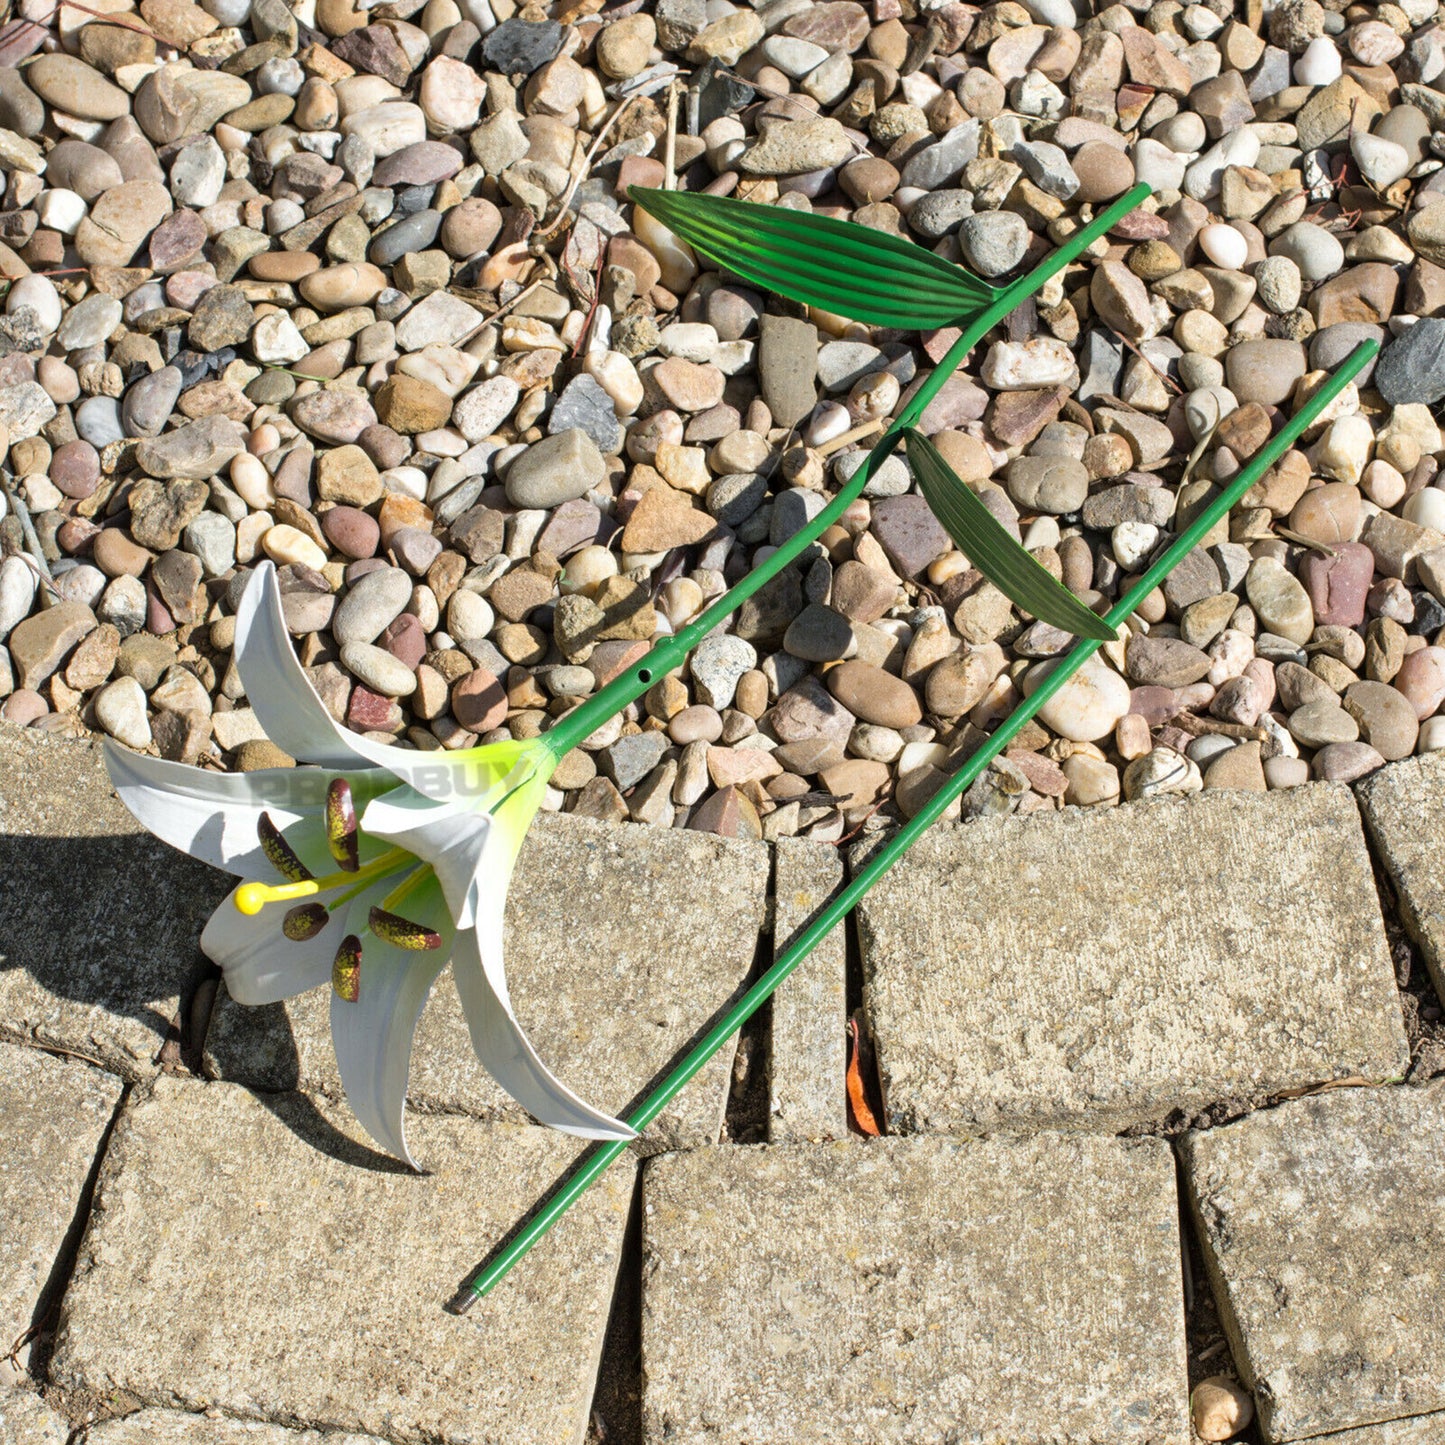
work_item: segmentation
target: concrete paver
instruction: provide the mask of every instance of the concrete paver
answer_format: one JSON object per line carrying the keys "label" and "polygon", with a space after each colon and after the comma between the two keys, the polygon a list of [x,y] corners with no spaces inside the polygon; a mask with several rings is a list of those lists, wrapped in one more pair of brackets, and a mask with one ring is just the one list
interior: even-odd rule
{"label": "concrete paver", "polygon": [[1228,1098],[1252,1099],[1353,1074],[1379,1080],[1404,1074],[1408,1053],[1365,840],[1351,794],[1344,786],[1320,784],[1268,796],[1224,791],[1116,810],[1043,814],[933,829],[865,898],[858,913],[866,998],[878,1051],[889,1127],[898,1132],[1077,1126],[1113,1130]]}
{"label": "concrete paver", "polygon": [[299,1431],[264,1422],[214,1418],[192,1413],[149,1408],[121,1418],[114,1419],[89,1427],[83,1434],[77,1445],[385,1445],[377,1437],[352,1433],[321,1433],[309,1430]]}
{"label": "concrete paver", "polygon": [[1397,893],[1402,920],[1420,948],[1438,994],[1445,996],[1445,831],[1445,753],[1434,753],[1393,764],[1359,784],[1358,790],[1362,811],[1376,846]]}
{"label": "concrete paver", "polygon": [[[1235,1361],[1255,1393],[1261,1424],[1269,1441],[1291,1441],[1445,1410],[1445,1376],[1440,1367],[1440,1343],[1445,1331],[1445,1084],[1445,1079],[1424,1088],[1336,1089],[1253,1114],[1222,1128],[1186,1135],[1182,1143],[1185,1179]],[[1445,1435],[1445,1413],[1433,1423]]]}
{"label": "concrete paver", "polygon": [[1445,1439],[1445,1414],[1436,1414],[1397,1420],[1331,1434],[1321,1440],[1320,1445],[1440,1445]]}
{"label": "concrete paver", "polygon": [[644,1416],[647,1445],[884,1444],[948,1440],[1037,1445],[1186,1445],[1189,1435],[1178,1221],[1172,1157],[1164,1142],[1046,1133],[1029,1138],[899,1139],[693,1151],[649,1160],[644,1172]]}
{"label": "concrete paver", "polygon": [[[846,922],[835,927],[787,979],[771,1000],[770,1139],[776,1143],[846,1138]],[[801,839],[780,839],[776,847],[774,877],[774,962],[844,882],[843,862],[835,846]]]}
{"label": "concrete paver", "polygon": [[374,1151],[342,1108],[304,1095],[256,1096],[241,1087],[162,1077],[124,1113],[108,1152],[57,1338],[51,1373],[61,1386],[127,1392],[149,1405],[193,1409],[215,1406],[227,1414],[446,1445],[535,1445],[536,1441],[582,1442],[632,1193],[633,1165],[620,1160],[494,1294],[461,1319],[442,1308],[464,1276],[538,1200],[579,1153],[578,1141],[530,1126],[423,1115],[410,1122],[411,1140],[434,1172],[419,1176]]}
{"label": "concrete paver", "polygon": [[67,1445],[70,1435],[68,1423],[37,1395],[25,1389],[0,1386],[0,1441],[7,1445]]}
{"label": "concrete paver", "polygon": [[[509,987],[518,1016],[548,1067],[594,1105],[620,1112],[645,1088],[711,1015],[740,990],[751,968],[766,910],[770,855],[762,843],[727,840],[691,831],[625,827],[564,815],[538,816],[518,861],[506,908],[506,950]],[[213,1076],[272,1090],[300,1088],[339,1096],[341,1088],[330,1037],[328,987],[278,1005],[254,1010],[237,1006],[221,991],[206,1045],[206,1069]],[[477,1062],[450,973],[443,972],[422,1015],[414,1044],[410,1096],[420,1106],[523,1121],[527,1115],[498,1088]],[[648,1151],[714,1142],[719,1135],[731,1077],[732,1049],[723,1049],[649,1130],[641,1147]]]}
{"label": "concrete paver", "polygon": [[82,1063],[52,1057],[37,1049],[0,1043],[0,1354],[25,1333],[42,1303],[49,1307],[55,1266],[75,1222],[85,1186],[123,1087],[119,1079]]}

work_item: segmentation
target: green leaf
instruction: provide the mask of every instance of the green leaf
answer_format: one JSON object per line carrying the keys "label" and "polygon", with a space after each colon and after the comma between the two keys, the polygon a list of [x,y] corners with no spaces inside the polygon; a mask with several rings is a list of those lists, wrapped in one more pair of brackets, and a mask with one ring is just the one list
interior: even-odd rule
{"label": "green leaf", "polygon": [[924,330],[971,321],[996,298],[997,292],[980,279],[913,243],[863,226],[786,208],[699,194],[631,187],[630,197],[708,260],[760,288],[869,324],[908,330]]}
{"label": "green leaf", "polygon": [[960,549],[987,579],[1022,609],[1042,621],[1080,637],[1112,642],[1116,634],[1035,560],[1001,525],[975,493],[957,476],[929,439],[911,428],[906,431],[908,461],[928,505]]}

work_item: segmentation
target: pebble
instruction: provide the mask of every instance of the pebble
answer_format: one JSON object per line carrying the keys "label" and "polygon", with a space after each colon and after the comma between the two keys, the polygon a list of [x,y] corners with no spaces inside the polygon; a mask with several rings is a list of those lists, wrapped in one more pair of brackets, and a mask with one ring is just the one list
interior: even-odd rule
{"label": "pebble", "polygon": [[411,599],[412,585],[410,577],[401,569],[384,567],[368,573],[353,583],[337,605],[331,621],[331,630],[339,643],[374,643],[383,631],[405,608]]}
{"label": "pebble", "polygon": [[151,729],[147,716],[147,699],[140,685],[134,678],[124,677],[106,685],[97,692],[94,704],[96,720],[109,735],[130,747],[140,750],[145,748],[151,743]]}
{"label": "pebble", "polygon": [[[1128,683],[1098,658],[1094,657],[1086,661],[1040,710],[1038,714],[1045,724],[1061,736],[1076,742],[1091,742],[1106,736],[1129,710],[1130,700]],[[1029,670],[1024,679],[1024,690],[1026,696],[1045,680],[1052,668],[1050,663],[1042,663]]]}
{"label": "pebble", "polygon": [[1232,226],[1221,224],[1213,224],[1202,228],[1198,238],[1200,247],[1213,263],[1228,270],[1237,271],[1243,269],[1248,257],[1248,245],[1244,237]]}
{"label": "pebble", "polygon": [[958,240],[965,262],[978,274],[987,278],[1000,276],[1014,269],[1022,261],[1029,242],[1029,232],[1022,217],[1012,212],[992,211],[966,217],[958,228]]}
{"label": "pebble", "polygon": [[385,649],[363,642],[349,642],[341,647],[341,662],[364,685],[387,697],[409,696],[416,689],[416,678],[413,670]]}
{"label": "pebble", "polygon": [[[1018,17],[937,15],[933,48],[911,57],[908,28],[848,3],[756,13],[675,0],[582,23],[441,1],[400,21],[325,0],[314,15],[325,49],[263,3],[145,1],[161,43],[66,12],[66,39],[0,75],[0,151],[11,177],[0,421],[63,600],[42,614],[13,517],[0,517],[0,637],[13,642],[19,718],[85,710],[126,674],[120,642],[156,641],[171,660],[186,628],[210,621],[215,679],[145,677],[138,715],[161,755],[236,767],[258,734],[226,658],[237,576],[264,555],[289,566],[286,617],[334,677],[337,712],[422,747],[539,726],[551,702],[587,695],[810,521],[858,467],[874,436],[834,439],[897,410],[953,337],[869,331],[723,277],[623,194],[662,181],[661,101],[646,95],[585,175],[573,169],[628,83],[657,65],[737,67],[702,84],[697,133],[678,132],[674,170],[690,189],[729,175],[733,193],[847,217],[922,243],[988,280],[1008,277],[1139,178],[1152,198],[1016,317],[930,405],[922,427],[1000,521],[1089,599],[1112,600],[1199,498],[1267,440],[1309,371],[1329,370],[1366,333],[1389,341],[1361,408],[1353,392],[1141,612],[1151,630],[1089,666],[1038,718],[1028,747],[1090,747],[1058,762],[1024,750],[1027,805],[1104,805],[1164,791],[1172,768],[1206,787],[1278,787],[1366,770],[1439,716],[1445,507],[1427,472],[1443,445],[1429,409],[1445,399],[1445,207],[1431,205],[1431,49],[1394,24],[1279,6],[1258,33],[1193,5],[1162,39],[1137,11],[1082,21],[1066,0],[1030,0]],[[600,736],[562,806],[581,806],[592,781],[637,821],[837,839],[880,804],[870,828],[918,807],[971,727],[993,727],[1063,645],[978,578],[916,491],[900,454],[800,564],[700,646],[640,731]],[[1301,758],[1166,733],[1179,708],[1262,726]],[[1327,702],[1329,741],[1293,740],[1283,720]],[[172,721],[203,692],[224,700],[211,734]],[[1020,806],[997,769],[968,809]],[[1190,491],[1179,489],[1179,460],[1203,438]],[[1386,66],[1409,82],[1382,115]],[[575,179],[568,229],[545,231]],[[556,235],[546,276],[529,241]],[[838,807],[798,803],[825,786]]]}
{"label": "pebble", "polygon": [[[1191,1421],[1196,1435],[1204,1441],[1226,1441],[1245,1430],[1253,1421],[1254,1407],[1252,1396],[1234,1380],[1226,1376],[1213,1376],[1199,1382],[1192,1391],[1190,1401]],[[1296,65],[1296,78],[1303,84],[1313,83],[1299,76],[1304,57]],[[1330,44],[1322,39],[1311,42],[1311,48],[1322,43]],[[1337,63],[1335,73],[1339,73]]]}
{"label": "pebble", "polygon": [[1445,317],[1423,317],[1411,325],[1384,349],[1375,369],[1374,383],[1381,396],[1393,406],[1421,403],[1431,405],[1445,399]]}
{"label": "pebble", "polygon": [[508,469],[506,480],[507,499],[516,507],[551,508],[582,497],[603,483],[607,469],[595,441],[582,429],[572,428],[537,442]]}

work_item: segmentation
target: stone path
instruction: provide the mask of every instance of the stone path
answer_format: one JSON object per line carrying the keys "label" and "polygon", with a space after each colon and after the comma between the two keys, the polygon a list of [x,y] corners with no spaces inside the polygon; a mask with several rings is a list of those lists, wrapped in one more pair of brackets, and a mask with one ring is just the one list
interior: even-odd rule
{"label": "stone path", "polygon": [[[1326,783],[1272,796],[1222,792],[1119,809],[988,820],[934,830],[777,996],[753,1054],[718,1059],[639,1152],[608,1175],[492,1297],[458,1320],[441,1303],[576,1159],[577,1145],[523,1123],[470,1067],[444,979],[418,1036],[411,1136],[430,1173],[413,1176],[370,1148],[339,1097],[314,999],[254,1012],[208,997],[193,944],[221,880],[144,841],[105,790],[90,745],[0,729],[0,1034],[0,1317],[15,1348],[0,1368],[0,1440],[6,1445],[475,1445],[479,1442],[983,1442],[1190,1445],[1190,1388],[1209,1376],[1237,1376],[1259,1409],[1241,1441],[1436,1445],[1445,1435],[1440,1369],[1445,1077],[1430,1081],[1421,1036],[1438,1030],[1439,851],[1445,757],[1397,762],[1355,790]],[[520,1015],[561,1074],[612,1107],[637,1094],[716,1007],[791,937],[863,854],[798,840],[764,844],[544,815],[528,843],[510,904],[508,944]],[[843,1024],[859,1006],[877,1044],[883,1140],[848,1132]],[[741,1145],[738,1104],[766,1069],[767,1143]]]}

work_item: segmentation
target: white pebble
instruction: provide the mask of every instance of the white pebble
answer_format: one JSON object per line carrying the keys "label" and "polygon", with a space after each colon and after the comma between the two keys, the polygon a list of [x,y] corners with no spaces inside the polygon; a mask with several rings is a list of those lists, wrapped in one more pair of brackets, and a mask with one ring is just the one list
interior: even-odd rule
{"label": "white pebble", "polygon": [[1226,416],[1238,408],[1239,403],[1233,392],[1222,386],[1199,387],[1185,398],[1185,418],[1196,441],[1201,439]]}
{"label": "white pebble", "polygon": [[1403,513],[1405,519],[1420,526],[1432,528],[1438,531],[1445,531],[1445,491],[1431,485],[1409,497],[1404,504]]}
{"label": "white pebble", "polygon": [[474,641],[486,638],[495,624],[495,616],[491,605],[480,595],[465,588],[459,588],[450,599],[447,609],[447,630],[456,639],[463,641]]}
{"label": "white pebble", "polygon": [[101,621],[112,623],[124,637],[139,631],[145,626],[148,601],[144,584],[137,578],[123,575],[112,580],[107,586],[96,608],[96,613]]}
{"label": "white pebble", "polygon": [[387,492],[401,494],[419,501],[425,500],[428,482],[427,474],[419,468],[413,467],[401,466],[388,469],[380,474],[380,479]]}
{"label": "white pebble", "polygon": [[[1130,690],[1127,682],[1097,657],[1090,657],[1041,709],[1038,715],[1046,725],[1062,736],[1074,741],[1094,741],[1107,735],[1130,708]],[[1046,679],[1058,663],[1048,662],[1030,668],[1024,679],[1024,692],[1029,694]]]}
{"label": "white pebble", "polygon": [[1258,160],[1261,144],[1258,134],[1252,128],[1244,127],[1226,135],[1187,168],[1184,178],[1184,190],[1195,200],[1206,201],[1218,195],[1224,171],[1231,166],[1253,167]]}
{"label": "white pebble", "polygon": [[1119,566],[1127,571],[1136,571],[1149,555],[1158,541],[1159,529],[1152,524],[1136,521],[1126,521],[1116,526],[1111,533],[1111,545],[1114,556]]}
{"label": "white pebble", "polygon": [[804,445],[815,448],[822,446],[847,432],[853,424],[846,407],[836,402],[823,402],[815,410],[803,433]]}
{"label": "white pebble", "polygon": [[678,357],[694,363],[707,363],[711,360],[719,344],[719,338],[715,328],[707,323],[674,323],[661,331],[657,348],[665,357]]}
{"label": "white pebble", "polygon": [[1243,235],[1232,226],[1220,222],[1204,226],[1199,236],[1199,244],[1209,259],[1222,268],[1236,271],[1242,269],[1247,259],[1248,245]]}
{"label": "white pebble", "polygon": [[1297,84],[1307,86],[1325,86],[1340,78],[1342,71],[1342,60],[1333,39],[1322,36],[1311,41],[1294,65],[1294,78]]}
{"label": "white pebble", "polygon": [[79,195],[69,189],[57,188],[44,193],[37,204],[37,212],[40,225],[68,236],[73,236],[87,213],[86,203]]}
{"label": "white pebble", "polygon": [[14,627],[28,616],[37,590],[37,574],[22,556],[13,555],[0,562],[0,640],[4,639]]}
{"label": "white pebble", "polygon": [[39,329],[43,334],[53,334],[59,327],[63,314],[61,300],[53,283],[46,276],[30,275],[22,278],[9,288],[5,304],[6,314],[13,316],[24,306],[34,310],[37,316]]}

